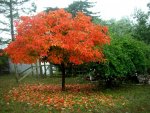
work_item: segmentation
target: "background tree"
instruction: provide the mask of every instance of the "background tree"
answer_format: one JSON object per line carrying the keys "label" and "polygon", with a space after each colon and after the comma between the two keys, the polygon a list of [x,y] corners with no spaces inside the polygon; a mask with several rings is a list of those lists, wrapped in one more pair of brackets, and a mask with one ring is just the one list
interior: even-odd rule
{"label": "background tree", "polygon": [[82,12],[88,16],[95,17],[96,16],[97,18],[98,14],[97,16],[98,12],[96,13],[92,13],[94,12],[90,11],[90,8],[92,8],[96,5],[95,4],[94,2],[89,2],[88,0],[80,1],[82,0],[78,1],[75,1],[66,8],[67,11],[73,15],[74,18],[78,12]]}
{"label": "background tree", "polygon": [[[104,54],[107,60],[107,62],[101,63],[91,63],[87,66],[85,67],[89,67],[88,70],[89,70],[92,68],[96,69],[96,73],[100,79],[105,81],[107,86],[113,86],[112,83],[114,80],[121,81],[122,81],[122,78],[126,78],[130,76],[132,78],[135,74],[136,71],[139,74],[145,75],[147,74],[150,67],[150,51],[150,47],[146,44],[141,41],[135,40],[138,39],[135,35],[135,38],[132,37],[133,34],[137,35],[138,33],[135,34],[134,29],[135,28],[137,27],[138,23],[138,21],[136,25],[128,18],[121,18],[123,19],[117,21],[113,19],[106,21],[102,20],[98,20],[98,19],[94,21],[96,24],[106,25],[108,26],[110,35],[112,40],[111,39],[111,43],[109,46],[107,45],[104,46]],[[146,28],[142,29],[144,32],[148,32],[148,29],[145,27]],[[148,26],[148,22],[147,20],[145,22]],[[148,34],[143,34],[143,37],[146,37],[144,36]],[[144,18],[144,16],[141,17]]]}
{"label": "background tree", "polygon": [[1,17],[5,19],[2,19],[1,18],[0,23],[3,27],[4,28],[0,28],[0,30],[11,35],[11,39],[14,40],[14,23],[13,25],[14,19],[18,19],[21,14],[29,14],[34,11],[35,13],[36,7],[34,3],[31,3],[31,8],[30,6],[29,8],[24,6],[25,5],[29,5],[30,3],[28,3],[32,1],[30,0],[1,0],[0,3],[0,9]]}
{"label": "background tree", "polygon": [[[78,1],[80,0],[76,1],[75,1],[67,7],[64,9],[68,12],[71,13],[74,18],[78,12],[81,12],[87,15],[87,16],[91,16],[93,20],[93,18],[98,18],[99,17],[98,13],[99,15],[99,12],[95,12],[95,13],[91,11],[90,12],[90,8],[93,8],[95,6],[95,2],[89,2],[88,0],[80,1],[82,0]],[[54,7],[55,8],[49,7],[47,7],[45,11],[47,12],[52,11],[59,9],[60,8]]]}
{"label": "background tree", "polygon": [[6,53],[7,52],[14,63],[34,63],[39,59],[61,65],[62,77],[62,90],[65,90],[65,70],[68,65],[71,64],[77,65],[86,62],[101,62],[105,59],[104,58],[102,50],[102,46],[109,43],[110,39],[108,35],[107,28],[102,26],[93,24],[90,17],[86,16],[82,13],[77,13],[76,17],[72,18],[71,14],[61,9],[61,10],[52,11],[48,13],[41,13],[35,16],[27,17],[22,17],[20,22],[18,23],[16,40],[10,44],[9,45],[6,49]]}
{"label": "background tree", "polygon": [[134,28],[133,37],[139,40],[143,41],[148,44],[150,44],[150,37],[149,39],[150,33],[150,26],[149,17],[149,13],[144,13],[143,11],[139,10],[137,10],[134,15],[137,23],[134,25]]}
{"label": "background tree", "polygon": [[51,7],[47,7],[44,11],[48,13],[50,11],[54,11],[60,9],[57,7],[53,7],[55,8]]}
{"label": "background tree", "polygon": [[113,19],[106,21],[104,21],[106,22],[103,24],[108,26],[111,37],[116,38],[130,37],[132,33],[133,27],[132,20],[131,22],[129,18],[123,18],[119,20],[118,21]]}
{"label": "background tree", "polygon": [[149,7],[148,14],[150,14],[150,3],[148,3],[147,5],[148,9]]}
{"label": "background tree", "polygon": [[0,38],[0,44],[2,48],[0,49],[4,49],[3,48],[2,46],[9,43],[11,41],[9,39],[5,39],[1,37]]}

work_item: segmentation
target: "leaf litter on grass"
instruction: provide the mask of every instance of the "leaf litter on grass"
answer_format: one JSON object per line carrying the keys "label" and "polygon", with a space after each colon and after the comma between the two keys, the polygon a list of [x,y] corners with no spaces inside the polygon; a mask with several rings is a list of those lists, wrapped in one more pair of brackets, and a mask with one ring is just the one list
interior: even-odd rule
{"label": "leaf litter on grass", "polygon": [[90,110],[95,109],[101,106],[111,107],[115,107],[116,104],[125,105],[126,105],[128,101],[123,97],[115,97],[115,98],[110,95],[103,94],[102,92],[96,92],[92,90],[94,87],[93,85],[89,84],[82,84],[66,85],[66,91],[64,92],[61,91],[61,87],[58,85],[53,85],[35,84],[25,84],[21,85],[17,86],[19,87],[15,87],[7,93],[4,96],[6,102],[12,101],[17,102],[24,102],[32,106],[38,105],[39,107],[42,106],[46,106],[50,109],[65,110],[65,109],[72,110],[76,109],[80,110],[81,109],[85,109]]}

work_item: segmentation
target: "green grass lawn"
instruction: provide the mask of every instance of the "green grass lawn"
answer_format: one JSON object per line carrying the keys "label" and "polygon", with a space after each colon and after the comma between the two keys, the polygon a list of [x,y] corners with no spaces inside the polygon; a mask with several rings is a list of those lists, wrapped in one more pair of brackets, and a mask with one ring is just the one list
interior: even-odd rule
{"label": "green grass lawn", "polygon": [[134,85],[132,84],[128,85],[124,85],[118,88],[110,89],[103,89],[95,90],[95,87],[90,83],[79,77],[73,78],[66,78],[66,85],[68,90],[65,92],[61,92],[60,90],[61,82],[61,78],[55,77],[40,78],[28,77],[24,79],[21,83],[17,84],[16,84],[14,76],[6,75],[4,76],[0,76],[0,113],[56,113],[110,113],[150,113],[150,85]]}

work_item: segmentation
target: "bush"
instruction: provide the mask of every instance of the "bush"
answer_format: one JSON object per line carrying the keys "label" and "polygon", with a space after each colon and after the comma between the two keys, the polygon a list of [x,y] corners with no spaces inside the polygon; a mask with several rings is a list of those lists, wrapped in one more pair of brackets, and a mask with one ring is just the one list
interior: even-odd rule
{"label": "bush", "polygon": [[95,68],[97,72],[97,76],[99,76],[99,78],[104,80],[106,84],[112,86],[111,83],[116,83],[115,80],[118,83],[122,83],[117,81],[123,81],[128,77],[133,78],[132,76],[136,75],[135,74],[135,73],[142,74],[146,74],[150,68],[150,46],[145,44],[144,42],[138,41],[134,39],[130,38],[114,38],[116,39],[112,39],[111,45],[106,45],[104,48],[104,54],[106,58],[106,61],[103,63],[93,63],[89,64],[90,66]]}
{"label": "bush", "polygon": [[0,74],[4,73],[8,73],[9,72],[8,67],[8,57],[2,54],[2,50],[0,50],[1,55],[0,56]]}

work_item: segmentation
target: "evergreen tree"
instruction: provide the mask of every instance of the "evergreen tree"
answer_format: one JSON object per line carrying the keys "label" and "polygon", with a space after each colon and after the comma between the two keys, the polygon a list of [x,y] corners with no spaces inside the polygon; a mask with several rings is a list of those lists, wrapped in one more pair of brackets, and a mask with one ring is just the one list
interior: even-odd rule
{"label": "evergreen tree", "polygon": [[123,18],[119,20],[118,21],[113,19],[112,19],[108,21],[106,21],[105,25],[107,25],[109,29],[110,34],[112,38],[117,38],[130,37],[132,33],[133,26],[131,20],[128,18]]}
{"label": "evergreen tree", "polygon": [[135,25],[134,32],[133,33],[133,37],[143,41],[148,44],[150,44],[150,36],[149,38],[150,34],[150,24],[149,19],[150,15],[149,17],[149,12],[147,13],[142,12],[144,11],[139,10],[137,12],[136,10],[135,17],[135,18],[137,22]]}
{"label": "evergreen tree", "polygon": [[53,7],[55,8],[51,7],[47,7],[44,11],[48,13],[50,11],[54,11],[60,9],[57,7]]}
{"label": "evergreen tree", "polygon": [[80,1],[82,0],[78,1],[75,1],[66,8],[67,11],[73,15],[73,17],[75,17],[77,12],[82,12],[88,16],[97,17],[98,12],[96,13],[94,13],[88,9],[95,7],[93,6],[95,6],[95,2],[88,2],[88,0]]}
{"label": "evergreen tree", "polygon": [[[22,14],[29,14],[34,11],[35,13],[36,7],[34,3],[32,3],[30,4],[31,0],[1,0],[0,3],[0,17],[5,18],[0,20],[0,25],[4,27],[0,28],[0,31],[11,34],[11,39],[14,40],[14,27],[13,23],[14,19],[16,19]],[[23,5],[31,5],[32,6],[28,8]]]}

